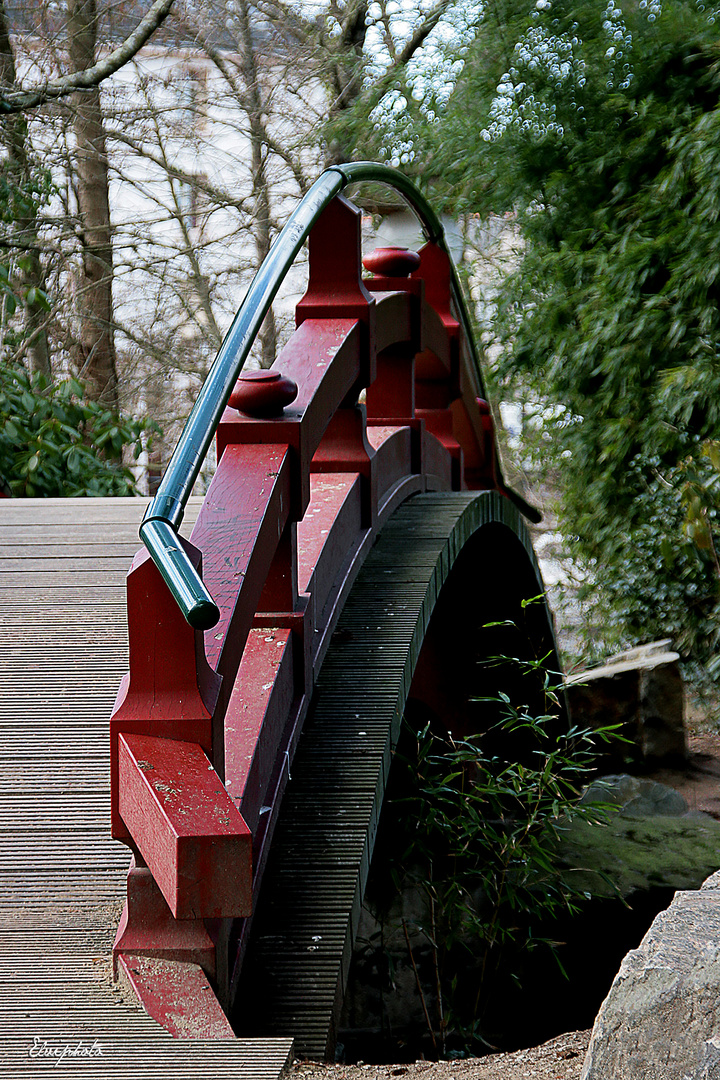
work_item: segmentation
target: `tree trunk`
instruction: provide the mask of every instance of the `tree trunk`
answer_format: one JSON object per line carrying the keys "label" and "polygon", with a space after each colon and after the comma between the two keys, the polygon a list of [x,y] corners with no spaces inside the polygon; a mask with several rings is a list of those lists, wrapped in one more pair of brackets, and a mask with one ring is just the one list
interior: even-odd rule
{"label": "tree trunk", "polygon": [[[112,306],[113,260],[108,185],[108,162],[99,88],[94,87],[75,95],[72,123],[75,140],[75,176],[82,249],[82,265],[78,275],[77,287],[80,327],[76,345],[78,373],[86,383],[89,396],[117,410],[118,394]],[[94,64],[97,38],[97,13],[95,0],[68,0],[67,28],[71,72],[76,73]]]}
{"label": "tree trunk", "polygon": [[[18,277],[25,297],[32,288],[45,291],[45,276],[39,253],[37,214],[32,201],[25,201],[26,210],[13,221],[13,239],[9,242],[22,254],[23,267]],[[12,114],[2,118],[0,134],[7,156],[4,167],[9,183],[22,189],[31,182],[31,169],[27,146],[27,122],[21,114]],[[25,301],[25,336],[24,345],[30,370],[42,372],[49,378],[52,374],[46,327],[47,312],[38,304]],[[7,21],[4,0],[0,0],[0,87],[13,87],[16,83],[16,69]]]}
{"label": "tree trunk", "polygon": [[[265,128],[263,117],[263,107],[254,42],[252,36],[247,0],[240,0],[237,9],[240,28],[243,79],[245,84],[245,109],[248,117],[250,133],[255,223],[254,234],[258,268],[262,263],[271,248],[270,199],[265,159],[266,155]],[[270,306],[260,331],[261,361],[262,368],[269,368],[275,360],[277,348],[277,334],[273,310]]]}

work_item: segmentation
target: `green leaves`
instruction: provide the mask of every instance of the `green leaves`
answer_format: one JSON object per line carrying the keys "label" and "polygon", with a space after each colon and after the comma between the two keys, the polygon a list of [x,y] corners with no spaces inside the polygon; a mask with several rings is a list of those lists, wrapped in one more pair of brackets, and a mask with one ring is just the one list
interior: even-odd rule
{"label": "green leaves", "polygon": [[135,479],[123,460],[125,446],[137,455],[159,429],[153,424],[118,416],[97,403],[85,399],[83,385],[73,378],[51,386],[41,374],[30,375],[23,369],[0,365],[0,477],[13,495],[33,497],[126,495],[135,494]]}
{"label": "green leaves", "polygon": [[[398,788],[407,792],[393,829],[390,875],[405,911],[408,899],[422,892],[427,902],[417,926],[433,950],[441,1041],[467,1052],[491,1034],[484,1023],[485,1011],[497,993],[498,980],[512,972],[519,980],[525,953],[536,948],[557,949],[557,943],[544,936],[542,927],[562,912],[575,913],[588,897],[586,884],[575,886],[572,869],[559,863],[557,839],[575,817],[602,826],[611,810],[602,803],[579,802],[580,793],[595,766],[598,745],[616,737],[615,729],[567,728],[558,703],[559,693],[545,670],[545,712],[537,713],[516,700],[525,675],[535,677],[541,664],[496,657],[483,664],[503,662],[510,692],[475,699],[479,725],[487,724],[488,732],[458,740],[434,734],[429,724],[419,732],[406,727],[405,740],[413,749],[395,760],[405,771]],[[458,973],[462,972],[462,991],[458,991]],[[425,927],[429,911],[432,934]]]}
{"label": "green leaves", "polygon": [[46,203],[52,190],[51,173],[32,162],[21,164],[9,153],[0,162],[0,230],[3,236],[2,258],[0,262],[0,326],[6,327],[18,310],[24,307],[36,311],[50,311],[50,302],[44,290],[32,282],[37,273],[35,264],[37,252],[33,247],[33,230],[28,230],[28,222],[35,219],[41,206]]}
{"label": "green leaves", "polygon": [[[559,473],[563,495],[562,526],[584,573],[594,576],[596,602],[626,641],[673,635],[685,653],[701,660],[715,654],[719,619],[717,592],[718,491],[700,447],[720,440],[720,71],[717,64],[716,28],[693,0],[667,0],[652,21],[649,8],[623,2],[606,5],[555,0],[539,13],[515,3],[499,12],[489,7],[449,108],[441,160],[448,162],[448,204],[457,210],[516,212],[523,243],[517,269],[501,285],[493,331],[501,350],[495,377],[510,396],[546,401],[538,458]],[[472,141],[497,112],[498,95],[511,100],[516,113],[532,98],[534,115],[552,114],[557,132],[539,146],[537,134],[514,122],[482,146]],[[553,81],[547,78],[553,55],[561,63],[568,40],[574,44],[566,75]],[[533,41],[545,49],[540,62]]]}

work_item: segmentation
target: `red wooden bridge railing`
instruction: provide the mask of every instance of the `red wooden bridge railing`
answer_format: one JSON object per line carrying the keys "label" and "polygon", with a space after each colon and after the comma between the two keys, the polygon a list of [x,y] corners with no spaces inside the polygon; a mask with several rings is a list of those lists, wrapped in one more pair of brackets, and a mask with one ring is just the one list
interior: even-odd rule
{"label": "red wooden bridge railing", "polygon": [[494,488],[526,507],[501,481],[492,423],[464,320],[459,317],[452,265],[438,236],[416,253],[386,248],[365,260],[373,276],[362,276],[359,209],[336,194],[315,219],[309,234],[309,286],[297,307],[296,330],[269,372],[240,374],[217,428],[217,468],[189,542],[167,529],[174,555],[191,564],[209,595],[217,621],[207,629],[189,624],[147,550],[136,555],[127,582],[130,669],[120,688],[111,720],[112,832],[133,850],[127,902],[114,948],[116,973],[129,979],[148,1011],[179,1036],[188,1017],[208,1036],[233,1036],[220,1004],[227,1004],[235,966],[241,962],[248,924],[315,677],[356,572],[386,519],[403,501],[418,492]]}

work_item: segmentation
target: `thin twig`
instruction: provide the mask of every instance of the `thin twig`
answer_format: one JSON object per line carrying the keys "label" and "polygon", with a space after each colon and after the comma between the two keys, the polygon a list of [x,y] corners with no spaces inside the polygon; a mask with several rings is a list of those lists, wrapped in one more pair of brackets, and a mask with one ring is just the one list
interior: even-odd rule
{"label": "thin twig", "polygon": [[406,923],[403,918],[402,924],[407,945],[408,952],[415,976],[416,982],[424,1014],[433,1045],[433,1049],[437,1052],[437,1044],[436,1039],[430,1019],[426,1003],[412,949]]}
{"label": "thin twig", "polygon": [[433,955],[436,984],[436,992],[441,1039],[443,1054],[445,1051],[445,1038],[447,1026],[444,1013],[444,1004],[443,999],[439,965],[439,950],[437,942],[437,936],[435,914],[435,904],[434,897],[431,895],[430,900],[431,924]]}

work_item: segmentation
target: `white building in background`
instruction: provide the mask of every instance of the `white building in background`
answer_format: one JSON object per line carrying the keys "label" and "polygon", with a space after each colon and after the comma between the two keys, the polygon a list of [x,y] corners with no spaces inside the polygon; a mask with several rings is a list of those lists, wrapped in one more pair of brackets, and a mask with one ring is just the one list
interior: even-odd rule
{"label": "white building in background", "polygon": [[[122,408],[155,418],[167,432],[161,455],[165,458],[258,266],[259,246],[273,238],[322,166],[315,134],[326,112],[324,92],[317,79],[304,72],[280,39],[253,28],[253,47],[257,69],[256,86],[247,87],[241,33],[215,23],[206,30],[216,40],[205,49],[187,33],[174,42],[164,31],[101,87],[109,169],[109,193],[113,234],[113,290],[116,347]],[[73,182],[74,148],[70,99],[34,115],[29,126],[32,143],[53,178],[53,196],[43,212],[42,234],[50,252],[50,290],[66,308],[62,315],[68,335],[72,333],[72,298],[76,291],[80,225]],[[44,37],[40,32],[41,14],[26,0],[20,0],[12,25],[25,29],[14,37],[20,80],[28,86],[58,75],[57,46],[64,43],[64,25]],[[301,259],[274,306],[279,340],[290,332],[296,299],[304,292],[305,274]],[[252,89],[262,97],[262,160],[270,213],[265,212],[253,154],[249,100]],[[124,38],[128,27],[120,26],[115,36]],[[126,16],[133,27],[138,18]]]}
{"label": "white building in background", "polygon": [[[208,369],[258,265],[258,238],[265,224],[255,175],[242,43],[229,25],[209,28],[218,36],[212,48],[204,48],[188,34],[174,41],[162,33],[102,86],[110,178],[109,189],[113,230],[115,336],[123,407],[156,419],[167,433],[159,452],[165,461]],[[264,103],[261,119],[265,132],[263,158],[270,195],[270,233],[274,237],[301,196],[323,168],[316,134],[326,115],[326,95],[308,60],[307,67],[276,38],[255,29],[253,40],[258,67],[257,87]],[[56,194],[48,211],[48,236],[53,230],[65,261],[57,260],[54,293],[73,292],[73,261],[78,259],[76,206],[72,184],[73,143],[66,104],[32,122],[32,133],[56,180]],[[418,247],[423,237],[411,212],[395,211],[366,222],[368,246],[396,245]],[[453,255],[459,264],[470,249],[493,252],[499,238],[475,221],[456,222],[448,218],[444,222]],[[31,82],[56,74],[51,44],[29,33],[18,40],[18,53],[25,58],[24,78]],[[296,301],[306,286],[302,257],[274,306],[279,342],[290,334]],[[472,278],[473,298],[482,309],[493,284],[483,269]]]}
{"label": "white building in background", "polygon": [[[311,140],[325,106],[320,86],[305,82],[298,86],[286,80],[284,65],[270,58],[260,73],[261,90],[272,107],[262,118],[277,152],[263,148],[270,220],[266,216],[254,173],[249,119],[237,92],[214,61],[198,49],[148,47],[105,86],[115,252],[115,299],[119,349],[134,371],[155,367],[165,357],[177,388],[179,380],[193,396],[236,311],[258,265],[258,246],[266,230],[272,239],[322,165]],[[296,299],[304,289],[303,271],[297,269],[274,305],[279,337],[289,330]],[[220,58],[224,69],[239,81],[242,58],[225,49]]]}
{"label": "white building in background", "polygon": [[[257,264],[258,202],[254,184],[248,119],[214,62],[198,50],[146,47],[134,63],[121,70],[107,85],[111,202],[115,232],[118,323],[130,325],[139,317],[138,302],[156,315],[165,323],[173,312],[182,339],[209,338],[226,330]],[[305,86],[302,97],[279,85],[273,86],[273,102],[278,114],[268,118],[272,137],[307,182],[313,181],[319,166],[316,153],[308,145],[322,107],[321,89]],[[273,235],[303,191],[297,177],[278,154],[269,154],[266,175],[271,194],[271,231]],[[226,52],[222,61],[231,71],[239,64],[239,57]],[[280,321],[291,306],[280,301]],[[271,80],[274,72],[266,71],[263,78]]]}
{"label": "white building in background", "polygon": [[[158,417],[166,433],[162,454],[165,459],[179,432],[179,420],[186,416],[258,265],[258,245],[275,235],[321,166],[310,140],[324,104],[318,85],[284,86],[282,69],[269,64],[260,74],[261,90],[269,96],[274,112],[262,116],[280,153],[267,154],[265,176],[270,205],[269,223],[254,173],[249,119],[236,91],[216,63],[198,49],[149,46],[105,86],[115,260],[114,300],[117,325],[118,361],[132,390],[127,405]],[[305,275],[302,258],[273,306],[279,342],[290,333],[295,303],[304,290]],[[220,57],[225,71],[238,77],[241,58],[226,49]],[[260,363],[256,351],[249,364]]]}

